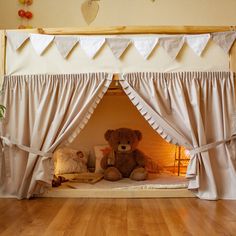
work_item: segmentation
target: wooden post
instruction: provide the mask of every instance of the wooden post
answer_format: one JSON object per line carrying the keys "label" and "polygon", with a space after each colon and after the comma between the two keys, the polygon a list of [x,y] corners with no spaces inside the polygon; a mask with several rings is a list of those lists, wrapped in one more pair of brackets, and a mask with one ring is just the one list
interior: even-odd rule
{"label": "wooden post", "polygon": [[6,71],[6,39],[5,32],[6,31],[2,30],[0,32],[0,56],[1,60],[0,63],[1,61],[0,68],[0,87],[1,87],[3,80],[3,76],[5,75]]}
{"label": "wooden post", "polygon": [[230,51],[229,60],[229,65],[230,71],[236,72],[236,43],[234,43]]}

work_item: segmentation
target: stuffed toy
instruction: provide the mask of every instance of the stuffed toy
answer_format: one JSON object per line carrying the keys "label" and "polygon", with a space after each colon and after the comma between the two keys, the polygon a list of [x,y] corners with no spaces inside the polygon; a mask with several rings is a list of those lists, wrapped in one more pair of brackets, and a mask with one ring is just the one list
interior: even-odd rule
{"label": "stuffed toy", "polygon": [[101,166],[104,170],[104,179],[111,181],[116,181],[122,179],[123,177],[138,181],[145,180],[147,177],[147,172],[145,168],[145,155],[140,151],[137,148],[139,142],[142,138],[142,135],[140,131],[126,128],[118,128],[120,129],[106,131],[105,138],[108,142],[111,147],[111,152],[107,154],[102,158],[101,162]]}
{"label": "stuffed toy", "polygon": [[52,183],[52,187],[58,187],[62,184],[61,183],[69,181],[67,179],[62,176],[58,176],[54,175],[53,178]]}

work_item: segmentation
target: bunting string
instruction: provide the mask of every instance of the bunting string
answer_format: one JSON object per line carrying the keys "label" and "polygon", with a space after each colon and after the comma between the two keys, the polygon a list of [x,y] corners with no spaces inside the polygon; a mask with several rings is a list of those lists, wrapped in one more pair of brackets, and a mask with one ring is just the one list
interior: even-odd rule
{"label": "bunting string", "polygon": [[54,43],[62,57],[66,59],[76,45],[78,44],[90,59],[94,59],[104,45],[107,44],[116,59],[120,59],[128,49],[130,45],[133,45],[140,55],[147,61],[150,56],[158,44],[164,49],[171,59],[175,60],[185,43],[191,48],[196,55],[201,56],[203,52],[207,47],[208,42],[211,40],[219,46],[226,53],[228,54],[236,38],[236,32],[234,31],[220,32],[208,34],[186,35],[150,35],[128,36],[124,35],[120,36],[76,36],[74,35],[58,36],[39,34],[35,34],[16,31],[7,31],[6,33],[9,43],[13,50],[17,51],[28,41],[30,41],[35,51],[39,55],[43,55],[51,43]]}

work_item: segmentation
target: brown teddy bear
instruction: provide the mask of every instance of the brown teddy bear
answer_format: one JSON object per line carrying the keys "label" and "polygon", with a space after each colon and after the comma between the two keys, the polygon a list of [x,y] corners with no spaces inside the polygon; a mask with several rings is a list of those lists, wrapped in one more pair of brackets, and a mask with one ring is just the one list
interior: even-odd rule
{"label": "brown teddy bear", "polygon": [[139,181],[147,179],[147,172],[145,168],[145,156],[142,152],[137,149],[137,145],[142,138],[142,135],[140,131],[126,128],[118,128],[120,129],[106,131],[105,138],[108,142],[112,149],[110,153],[104,156],[101,161],[101,166],[104,170],[104,179],[111,181],[116,181],[122,179],[122,177],[129,178],[133,180]]}

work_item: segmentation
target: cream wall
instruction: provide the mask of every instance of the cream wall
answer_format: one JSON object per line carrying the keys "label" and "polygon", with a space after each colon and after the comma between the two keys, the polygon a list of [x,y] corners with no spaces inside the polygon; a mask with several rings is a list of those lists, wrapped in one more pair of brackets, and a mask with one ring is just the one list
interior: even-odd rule
{"label": "cream wall", "polygon": [[[153,2],[150,0],[120,0],[116,1],[112,0],[99,0],[100,9],[97,18],[91,25],[96,26],[134,25],[236,25],[236,13],[235,15],[236,4],[236,0],[157,0]],[[30,24],[36,27],[68,27],[87,26],[81,14],[80,8],[81,4],[84,0],[35,0],[33,4],[30,8],[34,14],[34,18],[31,20]],[[21,6],[19,5],[17,0],[0,0],[0,28],[17,28],[21,23],[17,13]]]}

